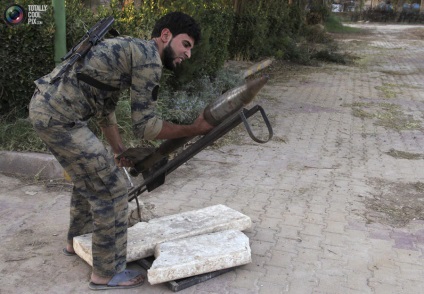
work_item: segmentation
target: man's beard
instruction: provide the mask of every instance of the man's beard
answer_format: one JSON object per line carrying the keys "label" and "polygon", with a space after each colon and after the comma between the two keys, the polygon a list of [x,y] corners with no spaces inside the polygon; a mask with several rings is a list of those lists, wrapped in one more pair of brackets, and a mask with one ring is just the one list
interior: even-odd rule
{"label": "man's beard", "polygon": [[176,67],[174,63],[175,53],[171,46],[172,38],[168,45],[164,48],[164,57],[163,64],[166,69],[173,71],[175,71]]}

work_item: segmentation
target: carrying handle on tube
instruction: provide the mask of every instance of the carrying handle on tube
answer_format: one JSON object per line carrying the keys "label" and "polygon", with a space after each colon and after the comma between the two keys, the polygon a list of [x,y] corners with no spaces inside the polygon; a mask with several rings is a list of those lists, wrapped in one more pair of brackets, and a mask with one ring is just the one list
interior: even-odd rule
{"label": "carrying handle on tube", "polygon": [[239,114],[240,117],[251,139],[259,143],[265,143],[269,141],[273,136],[273,130],[268,118],[264,110],[261,106],[257,105],[257,109],[259,110],[268,130],[268,139],[264,140],[262,140],[258,138],[254,135],[245,115],[245,109],[242,110]]}

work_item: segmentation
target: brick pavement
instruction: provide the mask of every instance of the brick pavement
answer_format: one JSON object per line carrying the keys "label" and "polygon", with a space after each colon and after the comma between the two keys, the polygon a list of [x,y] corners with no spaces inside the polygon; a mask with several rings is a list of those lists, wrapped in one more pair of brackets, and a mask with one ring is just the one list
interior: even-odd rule
{"label": "brick pavement", "polygon": [[[224,204],[251,217],[254,225],[246,233],[250,239],[253,263],[179,292],[185,293],[244,293],[382,293],[421,293],[424,286],[424,220],[413,220],[402,226],[394,226],[381,221],[381,214],[370,209],[367,203],[388,188],[375,183],[379,181],[390,184],[423,182],[423,159],[411,160],[391,157],[386,153],[393,149],[424,155],[424,137],[421,130],[415,129],[397,131],[377,124],[379,117],[363,118],[353,115],[353,105],[359,105],[364,111],[383,111],[387,103],[398,105],[403,113],[421,122],[424,108],[424,48],[422,39],[415,38],[407,30],[398,31],[389,26],[366,25],[372,30],[372,35],[361,36],[361,41],[344,40],[345,48],[362,58],[356,66],[326,65],[297,73],[289,81],[273,76],[267,86],[262,90],[258,101],[266,110],[273,123],[276,138],[267,144],[258,145],[246,137],[239,137],[240,142],[202,152],[169,177],[165,185],[146,195],[143,202],[155,205],[155,215],[166,215],[217,204]],[[73,292],[85,293],[89,268],[84,263],[63,258],[55,280],[59,283],[64,279]],[[140,289],[128,290],[124,293],[171,293],[164,285],[145,285]],[[64,195],[59,201],[67,201]],[[74,266],[66,272],[70,263]],[[3,267],[2,274],[9,270]],[[16,271],[23,266],[15,266]],[[69,274],[75,279],[70,281]]]}
{"label": "brick pavement", "polygon": [[251,144],[247,138],[242,145],[233,145],[203,152],[182,168],[183,175],[169,180],[168,185],[147,199],[165,210],[177,212],[218,203],[223,203],[250,216],[255,224],[247,234],[251,240],[253,263],[212,281],[187,289],[184,293],[215,293],[217,283],[222,293],[422,293],[424,268],[424,220],[414,220],[400,228],[368,220],[367,216],[374,213],[363,202],[381,191],[369,182],[374,179],[406,183],[423,181],[423,161],[392,158],[386,154],[391,148],[407,152],[423,154],[424,140],[421,130],[396,130],[376,125],[376,119],[365,119],[352,115],[352,104],[371,103],[387,103],[399,105],[403,112],[421,121],[424,108],[424,58],[423,41],[419,39],[408,40],[406,31],[393,31],[391,27],[370,25],[374,33],[357,46],[353,40],[345,40],[346,48],[366,61],[358,66],[344,66],[326,65],[322,68],[311,69],[307,74],[301,74],[286,82],[271,79],[269,85],[263,90],[260,102],[273,120],[276,140],[264,145]]}

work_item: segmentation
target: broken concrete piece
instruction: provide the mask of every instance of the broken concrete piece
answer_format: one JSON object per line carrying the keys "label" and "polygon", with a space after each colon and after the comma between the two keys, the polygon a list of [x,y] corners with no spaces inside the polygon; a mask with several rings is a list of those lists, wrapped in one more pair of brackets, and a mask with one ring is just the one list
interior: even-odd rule
{"label": "broken concrete piece", "polygon": [[[242,231],[251,227],[251,219],[247,216],[224,205],[216,205],[201,209],[163,217],[150,220],[149,222],[141,222],[128,229],[127,254],[127,262],[138,260],[153,255],[157,244],[178,239],[232,229]],[[74,252],[92,266],[91,234],[87,234],[73,238]]]}
{"label": "broken concrete piece", "polygon": [[251,262],[251,252],[248,237],[240,231],[232,230],[208,234],[162,243],[156,246],[155,253],[156,258],[148,272],[148,280],[151,285],[188,277],[242,265]]}

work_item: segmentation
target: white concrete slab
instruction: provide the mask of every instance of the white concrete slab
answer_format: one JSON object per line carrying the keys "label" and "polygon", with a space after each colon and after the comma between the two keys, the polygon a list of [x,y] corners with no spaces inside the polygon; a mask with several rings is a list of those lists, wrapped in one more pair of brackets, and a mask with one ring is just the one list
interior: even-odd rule
{"label": "white concrete slab", "polygon": [[[242,231],[251,227],[251,219],[245,215],[224,205],[216,205],[201,209],[163,217],[150,220],[149,222],[141,222],[128,229],[127,256],[127,261],[129,262],[141,259],[153,255],[157,244],[165,242],[189,237],[232,229]],[[92,266],[92,262],[91,233],[81,236],[75,237],[73,242],[75,253]]]}
{"label": "white concrete slab", "polygon": [[40,153],[31,152],[27,153],[23,152],[5,151],[0,151],[0,172],[21,176],[28,178],[32,178],[36,177],[40,179],[61,179],[66,178],[62,167],[53,155]]}
{"label": "white concrete slab", "polygon": [[151,285],[156,284],[220,270],[246,264],[251,262],[251,252],[248,237],[240,231],[232,230],[227,230],[220,232],[201,235],[158,244],[155,250],[155,256],[156,258],[148,272],[148,280]]}

